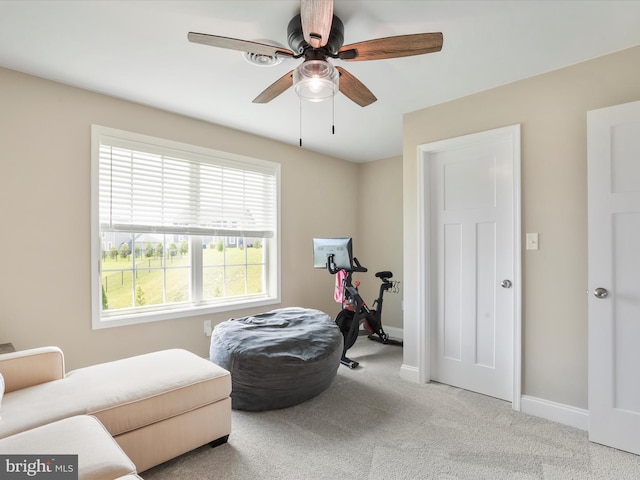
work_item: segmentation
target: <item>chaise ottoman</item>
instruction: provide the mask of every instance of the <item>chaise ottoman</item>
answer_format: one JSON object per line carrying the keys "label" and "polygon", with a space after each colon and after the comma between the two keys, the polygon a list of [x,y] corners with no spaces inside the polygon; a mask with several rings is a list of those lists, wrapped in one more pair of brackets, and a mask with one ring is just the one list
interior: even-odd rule
{"label": "chaise ottoman", "polygon": [[231,403],[230,399],[231,383],[229,372],[217,365],[188,351],[180,349],[168,349],[69,371],[65,379],[76,392],[85,406],[87,413],[95,416],[105,427],[135,464],[139,472],[194,449],[210,442],[225,443],[231,431]]}

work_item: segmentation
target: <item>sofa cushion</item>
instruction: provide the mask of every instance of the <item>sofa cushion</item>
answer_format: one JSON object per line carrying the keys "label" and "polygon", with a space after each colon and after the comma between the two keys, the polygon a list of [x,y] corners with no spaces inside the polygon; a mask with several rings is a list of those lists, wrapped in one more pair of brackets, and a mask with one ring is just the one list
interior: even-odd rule
{"label": "sofa cushion", "polygon": [[67,381],[63,379],[44,383],[11,392],[5,393],[2,406],[2,420],[0,420],[0,439],[36,427],[72,416],[86,414],[86,408],[81,398],[81,393],[70,387]]}
{"label": "sofa cushion", "polygon": [[96,418],[82,415],[69,418],[14,435],[0,440],[0,451],[4,454],[22,454],[55,455],[69,454],[78,455],[78,478],[93,480],[112,479],[136,473],[135,466]]}

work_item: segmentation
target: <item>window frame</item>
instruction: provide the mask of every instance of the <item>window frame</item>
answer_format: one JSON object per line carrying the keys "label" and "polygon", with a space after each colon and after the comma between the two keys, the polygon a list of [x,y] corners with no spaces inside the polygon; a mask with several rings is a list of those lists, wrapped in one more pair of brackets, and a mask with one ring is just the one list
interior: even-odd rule
{"label": "window frame", "polygon": [[[281,254],[280,243],[281,207],[280,196],[281,184],[280,165],[276,163],[198,146],[92,124],[91,131],[91,275],[92,329],[99,329],[189,317],[277,304],[281,302]],[[273,171],[275,182],[275,203],[276,227],[272,238],[263,238],[263,244],[265,259],[265,293],[230,297],[198,305],[192,304],[162,309],[161,305],[151,311],[129,313],[115,316],[102,316],[101,250],[102,246],[99,212],[100,203],[99,192],[99,176],[100,144],[103,137],[116,138],[139,144],[141,148],[145,144],[204,158],[219,159],[227,163],[236,164],[239,168],[243,165],[255,166]],[[202,257],[190,251],[190,255],[201,260],[190,263],[191,288],[200,288],[194,280],[196,267],[202,269]],[[194,240],[192,235],[190,242],[190,250]]]}

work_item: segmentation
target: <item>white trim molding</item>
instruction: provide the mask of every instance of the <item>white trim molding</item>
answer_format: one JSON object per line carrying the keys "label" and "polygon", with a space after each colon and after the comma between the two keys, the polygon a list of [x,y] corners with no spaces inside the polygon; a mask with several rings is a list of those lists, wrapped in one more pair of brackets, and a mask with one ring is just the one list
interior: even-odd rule
{"label": "white trim molding", "polygon": [[425,383],[420,381],[420,373],[419,369],[415,366],[408,365],[403,363],[400,370],[400,377],[404,380],[415,383]]}
{"label": "white trim molding", "polygon": [[521,412],[583,430],[588,430],[588,425],[589,415],[588,410],[570,406],[544,399],[523,395],[520,402],[521,408]]}
{"label": "white trim molding", "polygon": [[404,340],[403,329],[398,327],[386,326],[385,328],[384,326],[385,333],[387,333],[391,339]]}

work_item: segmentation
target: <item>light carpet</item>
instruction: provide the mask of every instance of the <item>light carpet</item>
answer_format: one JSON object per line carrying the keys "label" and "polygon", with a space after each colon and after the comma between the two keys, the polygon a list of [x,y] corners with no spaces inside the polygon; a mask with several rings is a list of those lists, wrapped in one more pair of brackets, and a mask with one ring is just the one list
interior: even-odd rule
{"label": "light carpet", "polygon": [[263,412],[233,411],[231,436],[228,443],[216,448],[202,447],[143,473],[145,480],[174,479],[233,479],[244,480],[365,479],[369,480],[466,479],[516,480],[551,479],[625,480],[640,479],[640,457],[589,442],[587,432],[511,410],[511,403],[441,384],[415,384],[401,379],[399,375],[402,358],[401,347],[380,344],[361,337],[349,352],[349,357],[361,362],[359,368],[352,370],[340,365],[336,378],[327,390],[305,403],[286,409]]}

